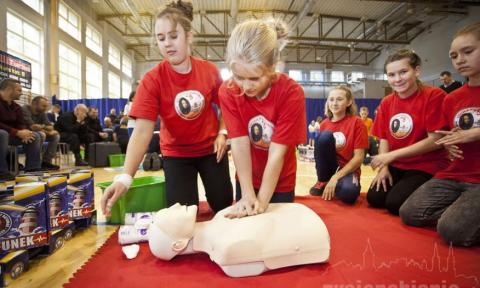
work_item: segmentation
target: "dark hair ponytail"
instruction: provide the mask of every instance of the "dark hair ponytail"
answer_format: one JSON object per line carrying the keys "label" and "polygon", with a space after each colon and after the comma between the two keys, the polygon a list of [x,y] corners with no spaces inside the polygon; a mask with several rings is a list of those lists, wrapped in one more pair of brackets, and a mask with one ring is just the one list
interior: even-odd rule
{"label": "dark hair ponytail", "polygon": [[385,73],[387,73],[386,68],[387,65],[393,62],[404,59],[408,59],[409,60],[409,64],[414,70],[417,66],[421,66],[421,59],[413,50],[409,49],[402,49],[395,51],[393,54],[389,55],[385,61],[384,68]]}
{"label": "dark hair ponytail", "polygon": [[193,21],[193,4],[179,0],[177,1],[173,1],[170,3],[156,15],[155,19],[157,19],[165,17],[169,19],[172,23],[175,28],[178,22],[184,29],[186,33],[192,31],[192,26],[191,22]]}
{"label": "dark hair ponytail", "polygon": [[[386,60],[385,61],[384,68],[384,72],[387,73],[387,68],[386,70],[387,65],[393,62],[398,61],[404,59],[408,59],[409,65],[414,69],[421,65],[422,63],[421,59],[413,50],[409,49],[399,49],[394,53],[388,56]],[[420,90],[423,86],[421,81],[417,78],[416,81],[418,87]]]}

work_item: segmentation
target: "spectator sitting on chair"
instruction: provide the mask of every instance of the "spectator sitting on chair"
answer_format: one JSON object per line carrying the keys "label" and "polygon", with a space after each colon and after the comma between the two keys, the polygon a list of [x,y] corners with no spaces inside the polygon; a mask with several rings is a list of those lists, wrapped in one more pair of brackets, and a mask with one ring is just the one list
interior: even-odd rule
{"label": "spectator sitting on chair", "polygon": [[55,104],[53,105],[52,106],[51,111],[47,113],[47,117],[50,122],[54,124],[57,120],[58,118],[61,114],[61,109],[60,105],[56,104]]}
{"label": "spectator sitting on chair", "polygon": [[120,118],[118,118],[116,114],[116,110],[115,108],[111,108],[110,113],[108,116],[111,120],[113,125],[119,125],[120,123]]}
{"label": "spectator sitting on chair", "polygon": [[108,133],[104,132],[99,119],[98,118],[98,108],[91,106],[88,111],[87,116],[85,122],[87,133],[87,137],[85,145],[85,159],[90,159],[88,158],[89,152],[89,145],[92,143],[100,142],[104,141],[108,141]]}
{"label": "spectator sitting on chair", "polygon": [[[108,134],[107,140],[110,141],[114,141],[113,138],[114,128],[115,128],[112,123],[110,118],[109,117],[105,117],[104,119],[103,132]],[[117,126],[119,126],[118,124]]]}
{"label": "spectator sitting on chair", "polygon": [[443,84],[438,87],[442,89],[447,93],[449,93],[461,87],[462,85],[462,83],[453,79],[450,72],[448,71],[444,71],[440,73],[440,79]]}
{"label": "spectator sitting on chair", "polygon": [[98,108],[92,106],[92,107],[89,108],[87,116],[85,120],[88,136],[88,142],[91,143],[104,141],[108,139],[108,133],[104,132],[99,119],[98,118]]}
{"label": "spectator sitting on chair", "polygon": [[26,159],[25,172],[41,171],[40,151],[42,141],[39,133],[28,129],[24,123],[23,115],[21,107],[14,101],[19,99],[22,93],[22,88],[19,81],[7,78],[0,82],[0,180],[5,180],[7,181],[15,179],[13,174],[9,173],[6,161],[8,145],[23,145],[26,152]]}
{"label": "spectator sitting on chair", "polygon": [[114,127],[110,118],[109,117],[105,117],[104,120],[104,126],[103,124],[104,128],[102,129],[112,129],[113,131]]}
{"label": "spectator sitting on chair", "polygon": [[[126,154],[127,147],[129,140],[128,130],[127,126],[128,120],[128,116],[124,116],[120,122],[120,125],[116,126],[114,129],[113,138],[114,142],[115,142],[119,143],[120,149],[121,147],[122,154]],[[104,120],[109,119],[107,116]]]}
{"label": "spectator sitting on chair", "polygon": [[38,96],[33,99],[31,105],[25,104],[22,108],[24,117],[24,121],[26,125],[30,130],[38,132],[42,138],[42,143],[48,140],[48,145],[43,157],[43,161],[41,165],[42,169],[51,170],[58,170],[59,166],[51,164],[52,160],[55,156],[60,138],[58,131],[54,130],[52,123],[49,122],[45,113],[49,105],[48,100],[42,96]]}
{"label": "spectator sitting on chair", "polygon": [[88,164],[81,159],[80,152],[80,143],[86,144],[87,134],[85,122],[85,119],[87,115],[88,108],[83,104],[79,104],[75,107],[74,112],[65,112],[60,116],[55,124],[55,130],[59,131],[60,135],[60,141],[69,144],[70,148],[74,154],[75,158],[75,166],[87,166]]}

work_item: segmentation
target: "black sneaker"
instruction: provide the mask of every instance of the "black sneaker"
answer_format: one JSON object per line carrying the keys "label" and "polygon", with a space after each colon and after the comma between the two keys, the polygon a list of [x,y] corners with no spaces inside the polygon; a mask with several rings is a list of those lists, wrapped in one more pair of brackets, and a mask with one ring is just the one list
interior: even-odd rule
{"label": "black sneaker", "polygon": [[316,196],[320,196],[322,195],[326,185],[327,185],[327,182],[322,182],[318,181],[309,191],[310,195]]}
{"label": "black sneaker", "polygon": [[37,172],[41,172],[45,169],[39,168],[35,168],[31,169],[25,169],[24,172],[27,173]]}
{"label": "black sneaker", "polygon": [[144,160],[142,164],[142,166],[144,171],[148,171],[152,170],[152,166],[153,154],[155,153],[147,153],[145,156]]}
{"label": "black sneaker", "polygon": [[47,170],[59,170],[60,168],[60,166],[56,165],[46,162],[42,162],[42,166],[41,164],[42,169]]}
{"label": "black sneaker", "polygon": [[157,153],[152,153],[151,168],[152,171],[157,171],[161,169],[162,167],[163,162],[162,160]]}
{"label": "black sneaker", "polygon": [[0,174],[0,181],[11,181],[15,180],[15,175],[9,172],[3,172],[1,173]]}
{"label": "black sneaker", "polygon": [[90,165],[86,162],[82,160],[77,160],[79,161],[75,161],[75,166],[88,166]]}

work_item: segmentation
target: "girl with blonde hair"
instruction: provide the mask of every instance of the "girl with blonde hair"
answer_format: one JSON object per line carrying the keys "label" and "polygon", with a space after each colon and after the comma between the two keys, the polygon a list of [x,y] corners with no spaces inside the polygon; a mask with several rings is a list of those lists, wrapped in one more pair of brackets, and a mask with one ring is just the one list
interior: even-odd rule
{"label": "girl with blonde hair", "polygon": [[[284,23],[276,20],[249,20],[235,26],[227,45],[227,63],[232,72],[232,79],[224,82],[219,91],[221,109],[231,141],[231,149],[237,174],[236,193],[237,202],[227,217],[244,217],[264,212],[270,202],[293,202],[296,176],[296,164],[295,145],[306,142],[306,118],[304,93],[300,85],[286,75],[274,72],[281,50],[285,45],[288,30]],[[252,135],[256,131],[261,131],[261,135]]]}
{"label": "girl with blonde hair", "polygon": [[315,142],[314,154],[315,158],[317,175],[317,182],[310,190],[310,195],[321,196],[325,200],[339,199],[345,203],[352,204],[356,201],[360,193],[360,168],[365,155],[365,150],[368,146],[368,135],[366,127],[360,118],[356,116],[356,106],[352,92],[347,86],[338,86],[330,91],[325,106],[325,112],[326,118],[320,125],[320,132]]}

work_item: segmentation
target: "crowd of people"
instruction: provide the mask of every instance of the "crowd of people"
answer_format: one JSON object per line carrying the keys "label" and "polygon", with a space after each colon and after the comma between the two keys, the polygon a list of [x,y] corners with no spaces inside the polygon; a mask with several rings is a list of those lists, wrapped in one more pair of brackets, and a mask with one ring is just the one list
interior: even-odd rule
{"label": "crowd of people", "polygon": [[[72,112],[62,112],[59,104],[51,105],[46,97],[40,96],[33,97],[30,104],[21,106],[15,102],[22,94],[22,88],[19,81],[11,79],[3,79],[0,85],[0,141],[1,145],[0,152],[0,181],[13,180],[15,176],[8,168],[7,155],[9,146],[23,146],[25,154],[25,166],[17,162],[13,165],[20,165],[23,172],[31,172],[60,169],[58,165],[53,164],[53,160],[57,154],[59,143],[66,143],[75,156],[75,166],[87,166],[88,152],[89,143],[108,141],[118,142],[124,153],[128,142],[127,124],[128,116],[117,117],[114,108],[110,111],[110,115],[106,117],[103,126],[98,117],[98,108],[93,106],[89,107],[83,104],[78,104]],[[84,157],[81,156],[81,149],[84,149]]]}

